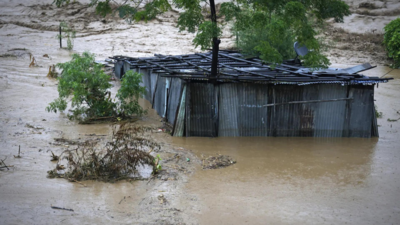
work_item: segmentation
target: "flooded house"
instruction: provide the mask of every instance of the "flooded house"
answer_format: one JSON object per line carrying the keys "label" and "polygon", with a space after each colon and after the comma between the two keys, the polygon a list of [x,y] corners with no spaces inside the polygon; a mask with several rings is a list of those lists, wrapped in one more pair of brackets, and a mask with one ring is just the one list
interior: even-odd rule
{"label": "flooded house", "polygon": [[245,59],[240,53],[231,51],[219,51],[218,56],[218,71],[217,76],[211,76],[211,69],[212,53],[201,53],[173,56],[156,55],[152,57],[142,58],[134,58],[122,56],[114,56],[116,77],[121,78],[127,70],[133,70],[142,74],[142,85],[148,90],[143,97],[149,101],[160,116],[173,126],[172,136],[201,136],[206,137],[229,136],[262,136],[339,137],[360,137],[367,138],[379,136],[374,103],[374,89],[377,84],[387,82],[390,78],[369,77],[358,73],[373,68],[369,63],[345,69],[327,69],[314,71],[303,67],[296,60],[278,65],[273,68],[269,65],[265,64],[258,58]]}

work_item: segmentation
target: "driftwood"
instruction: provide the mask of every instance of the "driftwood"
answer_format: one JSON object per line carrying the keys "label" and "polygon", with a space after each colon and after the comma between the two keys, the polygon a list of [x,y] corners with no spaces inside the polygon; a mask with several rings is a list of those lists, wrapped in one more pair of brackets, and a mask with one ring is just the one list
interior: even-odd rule
{"label": "driftwood", "polygon": [[[137,166],[146,164],[153,167],[153,173],[157,173],[157,168],[156,159],[147,152],[151,149],[160,149],[160,145],[152,140],[137,136],[146,128],[138,127],[123,127],[127,129],[113,131],[112,141],[108,142],[103,146],[97,146],[91,142],[87,141],[83,143],[79,143],[76,148],[63,151],[60,156],[55,169],[48,171],[48,178],[64,178],[75,182],[83,180],[97,180],[113,182],[124,179],[144,179],[140,177],[136,178],[131,176],[137,174]],[[63,160],[67,161],[66,167],[60,164]],[[66,170],[63,173],[57,172],[61,170]]]}
{"label": "driftwood", "polygon": [[13,165],[11,165],[7,166],[4,161],[8,158],[7,157],[4,159],[0,159],[1,161],[0,165],[0,169],[7,168],[5,169],[9,170],[9,167],[13,167]]}
{"label": "driftwood", "polygon": [[19,148],[18,155],[16,157],[14,154],[14,158],[22,158],[20,155],[20,146],[19,144]]}
{"label": "driftwood", "polygon": [[60,207],[55,206],[51,205],[51,208],[56,209],[69,211],[73,211],[75,210],[71,209]]}

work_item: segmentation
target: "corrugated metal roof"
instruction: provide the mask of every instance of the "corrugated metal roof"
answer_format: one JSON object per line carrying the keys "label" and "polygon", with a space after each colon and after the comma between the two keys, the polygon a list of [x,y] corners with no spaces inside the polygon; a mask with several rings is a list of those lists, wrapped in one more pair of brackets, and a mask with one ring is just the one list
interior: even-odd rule
{"label": "corrugated metal roof", "polygon": [[240,53],[228,51],[220,51],[218,55],[218,72],[217,77],[211,77],[211,70],[212,52],[173,56],[156,55],[155,57],[139,58],[134,58],[123,56],[118,56],[110,57],[116,60],[116,66],[121,60],[129,64],[133,68],[142,68],[151,69],[155,72],[167,77],[173,77],[190,80],[193,79],[202,79],[211,80],[219,82],[255,82],[259,81],[283,84],[299,84],[330,83],[357,84],[361,83],[372,84],[382,82],[386,82],[391,78],[368,77],[357,73],[374,67],[367,63],[354,67],[343,69],[339,69],[331,68],[323,70],[316,70],[305,68],[299,64],[293,64],[284,63],[273,67],[269,64],[265,64],[258,58],[245,59]]}

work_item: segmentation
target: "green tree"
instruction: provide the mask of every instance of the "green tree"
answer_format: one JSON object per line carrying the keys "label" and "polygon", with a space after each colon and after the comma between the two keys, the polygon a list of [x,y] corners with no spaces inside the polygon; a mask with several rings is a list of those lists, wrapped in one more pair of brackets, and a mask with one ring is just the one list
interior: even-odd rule
{"label": "green tree", "polygon": [[116,96],[118,99],[118,115],[131,115],[133,114],[140,115],[147,113],[139,104],[138,100],[140,96],[146,92],[146,89],[139,84],[142,82],[142,74],[128,70],[124,75],[122,79],[121,86]]}
{"label": "green tree", "polygon": [[[283,60],[294,56],[293,43],[297,41],[311,50],[303,59],[306,65],[315,68],[328,66],[329,60],[320,53],[320,43],[316,38],[317,32],[316,25],[322,24],[325,19],[332,18],[339,22],[343,22],[343,17],[350,14],[349,7],[342,0],[233,0],[229,2],[222,3],[219,18],[223,20],[222,24],[212,23],[208,15],[202,14],[202,7],[208,4],[208,0],[174,0],[170,3],[166,0],[150,0],[145,2],[141,0],[132,0],[124,1],[119,4],[114,1],[107,0],[103,1],[92,0],[92,5],[96,7],[96,12],[104,16],[113,12],[118,12],[121,17],[129,21],[148,20],[170,9],[173,5],[182,11],[178,19],[177,26],[181,31],[197,32],[196,36],[193,41],[194,45],[199,46],[204,50],[211,47],[213,38],[221,36],[221,26],[229,21],[233,21],[233,31],[237,37],[238,46],[247,54],[260,56],[267,63],[282,63]],[[69,3],[69,0],[55,0],[54,3],[59,6]]]}
{"label": "green tree", "polygon": [[109,76],[103,72],[102,65],[94,63],[94,55],[84,51],[83,55],[73,54],[71,61],[57,64],[58,68],[62,69],[61,76],[57,77],[59,82],[58,87],[59,97],[49,104],[45,109],[49,112],[65,111],[68,105],[67,99],[71,101],[71,110],[72,114],[69,115],[69,119],[81,121],[93,119],[101,117],[128,117],[132,115],[141,115],[145,112],[138,103],[139,96],[145,92],[145,89],[139,85],[141,81],[141,75],[136,73],[131,72],[127,73],[125,78],[121,82],[122,88],[118,91],[117,96],[118,101],[113,101],[109,89],[111,85],[109,82]]}
{"label": "green tree", "polygon": [[293,58],[295,54],[293,47],[294,42],[298,42],[307,47],[310,51],[306,56],[302,57],[305,65],[314,68],[329,66],[329,61],[325,56],[321,54],[319,41],[316,38],[317,32],[316,28],[323,24],[325,19],[332,18],[339,22],[343,22],[343,17],[350,14],[349,7],[343,1],[337,0],[308,0],[304,1],[286,0],[237,0],[231,2],[223,3],[221,7],[221,14],[225,16],[225,21],[233,21],[233,31],[237,36],[237,44],[238,48],[243,50],[245,54],[252,56],[258,56],[266,62],[275,63],[281,63],[284,59]]}
{"label": "green tree", "polygon": [[400,18],[397,18],[385,26],[384,31],[385,29],[384,40],[384,44],[388,53],[389,58],[393,58],[394,62],[392,66],[395,68],[399,68],[400,66]]}

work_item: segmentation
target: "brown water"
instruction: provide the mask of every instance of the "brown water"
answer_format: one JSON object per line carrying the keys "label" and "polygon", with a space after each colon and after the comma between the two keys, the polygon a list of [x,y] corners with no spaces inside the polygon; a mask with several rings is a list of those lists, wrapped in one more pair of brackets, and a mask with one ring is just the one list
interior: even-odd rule
{"label": "brown water", "polygon": [[[380,139],[332,138],[259,138],[255,137],[205,138],[172,138],[163,133],[154,135],[157,140],[166,144],[165,149],[191,149],[199,158],[217,154],[227,154],[236,159],[238,164],[222,169],[214,170],[200,170],[200,161],[194,158],[186,165],[197,165],[197,171],[192,175],[181,172],[177,181],[127,182],[112,184],[96,182],[84,182],[87,187],[63,180],[46,178],[46,171],[54,168],[54,163],[50,161],[50,150],[60,154],[68,146],[53,146],[53,138],[87,139],[89,134],[108,135],[112,132],[108,124],[80,125],[69,121],[64,114],[47,113],[44,109],[57,95],[57,82],[46,77],[49,65],[70,60],[71,52],[58,49],[58,43],[55,38],[56,32],[45,27],[58,25],[53,14],[62,19],[74,19],[79,29],[74,49],[77,53],[89,49],[101,59],[117,54],[147,56],[153,53],[170,54],[182,54],[198,51],[191,46],[192,34],[178,33],[173,24],[176,13],[162,17],[163,22],[155,21],[129,25],[109,18],[106,24],[88,18],[68,15],[81,6],[64,10],[55,10],[48,5],[29,7],[30,1],[21,1],[2,2],[0,12],[4,24],[0,24],[0,54],[8,53],[12,48],[27,48],[37,60],[39,67],[29,68],[29,55],[12,58],[0,57],[0,157],[9,165],[15,165],[11,171],[0,171],[0,224],[113,224],[117,223],[192,224],[400,224],[400,218],[400,135],[400,121],[390,123],[387,119],[399,119],[400,101],[400,71],[382,66],[364,73],[371,76],[383,76],[397,78],[387,84],[380,84],[375,93],[376,104],[383,117],[378,119]],[[152,110],[140,123],[145,125],[160,126],[160,118]],[[161,210],[157,198],[161,192],[169,202]],[[73,208],[74,212],[50,209],[50,205]],[[45,128],[38,130],[26,127],[27,123]],[[22,158],[14,158],[20,145]],[[110,27],[114,29],[107,32],[92,34]],[[114,94],[120,83],[112,82]],[[51,3],[51,0],[41,0],[40,3]],[[175,154],[172,150],[163,159]],[[47,53],[51,58],[42,57]],[[145,101],[142,106],[149,107]]]}
{"label": "brown water", "polygon": [[393,176],[399,172],[399,149],[394,149],[391,143],[374,139],[349,139],[335,138],[329,139],[307,138],[255,138],[242,137],[238,138],[174,138],[173,143],[193,150],[199,157],[203,155],[227,154],[237,160],[237,164],[224,169],[199,171],[191,178],[187,186],[189,192],[196,193],[204,204],[196,214],[201,224],[243,224],[247,222],[251,224],[322,224],[326,223],[341,224],[347,223],[354,224],[373,224],[400,221],[400,210],[399,205],[400,195],[396,195],[400,186],[400,181],[393,180]]}
{"label": "brown water", "polygon": [[193,215],[202,224],[347,224],[400,224],[400,134],[400,122],[387,122],[388,118],[400,119],[400,79],[400,70],[395,70],[385,67],[379,67],[365,73],[366,75],[392,77],[397,78],[376,88],[376,104],[383,117],[378,119],[380,138],[365,139],[361,138],[288,138],[256,137],[180,138],[176,137],[172,138],[172,144],[190,149],[200,158],[218,154],[230,155],[238,162],[232,166],[217,170],[200,170],[191,178],[186,186],[188,192],[197,195],[202,204],[195,209]]}

